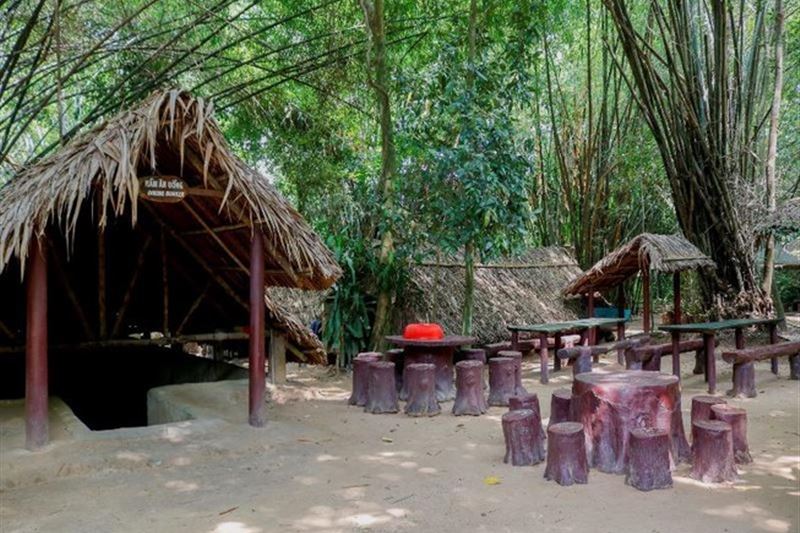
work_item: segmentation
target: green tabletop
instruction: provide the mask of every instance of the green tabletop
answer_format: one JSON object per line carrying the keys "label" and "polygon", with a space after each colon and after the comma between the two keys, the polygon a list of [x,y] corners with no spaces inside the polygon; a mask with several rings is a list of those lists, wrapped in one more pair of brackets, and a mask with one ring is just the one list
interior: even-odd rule
{"label": "green tabletop", "polygon": [[658,326],[660,330],[669,332],[704,333],[713,333],[717,331],[728,329],[735,329],[757,325],[770,324],[776,324],[783,320],[779,318],[762,318],[760,319],[736,319],[711,322],[694,323]]}
{"label": "green tabletop", "polygon": [[578,331],[591,328],[618,324],[626,322],[626,318],[590,318],[561,322],[545,323],[530,325],[510,325],[506,328],[511,331],[518,331],[545,333],[554,333],[570,331]]}

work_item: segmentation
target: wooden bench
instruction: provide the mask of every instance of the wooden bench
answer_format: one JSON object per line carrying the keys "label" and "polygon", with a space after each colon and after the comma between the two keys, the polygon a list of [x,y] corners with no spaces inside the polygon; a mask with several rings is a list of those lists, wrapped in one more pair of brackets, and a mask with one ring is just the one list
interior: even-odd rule
{"label": "wooden bench", "polygon": [[725,361],[733,364],[733,388],[730,392],[733,396],[756,397],[754,362],[785,356],[789,356],[790,368],[790,379],[796,380],[800,379],[800,341],[792,341],[723,352],[722,356]]}
{"label": "wooden bench", "polygon": [[[661,371],[661,357],[672,354],[672,342],[668,343],[638,346],[626,352],[626,369],[657,371]],[[705,351],[703,339],[690,339],[679,342],[679,353],[695,351],[695,368],[692,373],[696,374],[703,373],[705,368]],[[718,345],[718,341],[715,341],[715,345]]]}
{"label": "wooden bench", "polygon": [[[483,347],[486,352],[487,358],[496,357],[500,351],[513,350],[511,341],[503,341],[484,345]],[[525,353],[535,350],[539,351],[539,338],[525,338],[518,341],[518,351]],[[580,335],[565,335],[561,337],[561,346],[574,346],[580,342]],[[555,348],[555,339],[552,337],[548,337],[548,348]]]}

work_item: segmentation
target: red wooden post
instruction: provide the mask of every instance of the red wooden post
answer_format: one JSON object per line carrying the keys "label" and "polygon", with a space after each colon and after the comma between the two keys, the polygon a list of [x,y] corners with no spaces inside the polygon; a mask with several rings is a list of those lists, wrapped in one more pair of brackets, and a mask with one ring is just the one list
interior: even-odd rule
{"label": "red wooden post", "polygon": [[672,353],[672,367],[673,375],[677,376],[680,380],[680,331],[671,331]]}
{"label": "red wooden post", "polygon": [[254,427],[263,427],[265,423],[263,412],[265,395],[265,345],[264,290],[265,284],[264,261],[264,252],[262,236],[256,229],[251,241],[250,282],[250,324],[249,347],[249,424]]}
{"label": "red wooden post", "polygon": [[673,324],[680,324],[682,320],[681,285],[680,276],[680,271],[673,273]]}
{"label": "red wooden post", "polygon": [[735,328],[735,346],[737,350],[739,349],[743,349],[745,346],[743,330],[742,328]]}
{"label": "red wooden post", "polygon": [[716,387],[716,377],[715,354],[715,337],[714,333],[703,333],[703,337],[706,355],[706,369],[708,381],[708,390],[709,394],[714,394]]}
{"label": "red wooden post", "polygon": [[[561,337],[561,332],[556,332],[554,335],[554,350],[556,354],[561,347],[562,342]],[[559,371],[561,368],[561,361],[559,357],[554,357],[554,371]]]}
{"label": "red wooden post", "polygon": [[519,331],[514,329],[511,333],[511,347],[510,349],[514,351],[519,351]]}
{"label": "red wooden post", "polygon": [[[777,323],[772,323],[774,324],[769,324],[769,328],[770,344],[775,344],[779,342],[777,331]],[[778,358],[774,356],[771,360],[771,371],[774,375],[778,375]]]}
{"label": "red wooden post", "polygon": [[[590,289],[589,293],[587,295],[587,318],[593,318],[594,312],[594,290]],[[597,341],[597,328],[590,328],[589,333],[589,345],[595,345]]]}
{"label": "red wooden post", "polygon": [[549,380],[548,371],[549,373],[548,365],[549,361],[548,344],[548,337],[547,333],[540,333],[539,340],[540,338],[540,363],[541,367],[540,382],[543,384],[547,384]]}
{"label": "red wooden post", "polygon": [[651,304],[649,266],[643,266],[641,271],[642,275],[643,314],[643,329],[645,334],[650,333],[651,327]]}
{"label": "red wooden post", "polygon": [[44,243],[33,236],[29,250],[27,279],[26,340],[26,399],[25,404],[26,426],[26,449],[35,450],[47,444],[49,439],[48,430],[48,357],[47,296],[47,267]]}

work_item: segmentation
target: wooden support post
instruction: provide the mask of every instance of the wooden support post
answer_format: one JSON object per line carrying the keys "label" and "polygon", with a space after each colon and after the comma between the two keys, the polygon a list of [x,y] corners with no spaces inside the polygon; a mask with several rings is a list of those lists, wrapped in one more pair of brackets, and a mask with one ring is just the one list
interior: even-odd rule
{"label": "wooden support post", "polygon": [[513,351],[519,351],[519,331],[515,330],[511,332],[511,348],[509,348]]}
{"label": "wooden support post", "polygon": [[[561,348],[562,343],[561,332],[556,332],[554,335],[554,350],[556,355]],[[554,357],[554,371],[558,371],[561,370],[561,361],[559,357]]]}
{"label": "wooden support post", "polygon": [[734,337],[735,335],[735,346],[737,350],[744,349],[745,346],[743,328],[735,328]]}
{"label": "wooden support post", "polygon": [[[777,331],[777,324],[773,323],[774,324],[769,324],[769,328],[770,344],[775,344],[779,342]],[[771,371],[774,375],[778,375],[778,358],[774,356],[771,360]]]}
{"label": "wooden support post", "polygon": [[708,379],[708,390],[709,394],[714,394],[716,387],[716,376],[715,353],[715,335],[712,333],[704,333],[703,337],[706,355],[706,371]]}
{"label": "wooden support post", "polygon": [[264,252],[262,236],[256,229],[253,234],[251,242],[250,279],[250,327],[249,350],[249,424],[254,427],[263,427],[265,423],[264,414],[265,390],[265,312],[264,291],[265,287],[264,270]]}
{"label": "wooden support post", "polygon": [[287,344],[285,335],[275,330],[270,330],[269,357],[269,378],[271,385],[286,383],[287,372],[286,371],[286,346]]}
{"label": "wooden support post", "polygon": [[108,337],[107,323],[106,318],[107,318],[106,279],[107,270],[106,259],[106,235],[105,228],[101,228],[97,236],[97,251],[98,269],[97,273],[98,287],[98,332],[100,340]]}
{"label": "wooden support post", "polygon": [[673,375],[677,376],[680,381],[680,333],[677,331],[671,331],[672,353],[672,367]]}
{"label": "wooden support post", "polygon": [[587,318],[593,318],[594,312],[594,290],[590,289],[589,293],[587,295]]}
{"label": "wooden support post", "polygon": [[26,331],[26,382],[25,391],[26,449],[35,450],[47,444],[49,439],[48,430],[48,361],[47,286],[47,264],[43,241],[39,241],[35,236],[31,238],[26,279],[27,284]]}
{"label": "wooden support post", "polygon": [[169,287],[168,264],[166,241],[166,232],[162,225],[160,239],[162,274],[163,313],[162,320],[162,331],[165,336],[169,336]]}
{"label": "wooden support post", "polygon": [[547,384],[549,380],[548,372],[549,372],[548,366],[549,362],[548,343],[548,338],[547,333],[541,333],[539,337],[540,341],[540,366],[541,364],[540,382],[543,384]]}
{"label": "wooden support post", "polygon": [[650,282],[649,266],[643,266],[641,271],[642,275],[643,314],[643,329],[645,334],[649,334],[651,330],[651,305]]}
{"label": "wooden support post", "polygon": [[681,286],[680,271],[673,273],[673,324],[680,324],[682,320]]}

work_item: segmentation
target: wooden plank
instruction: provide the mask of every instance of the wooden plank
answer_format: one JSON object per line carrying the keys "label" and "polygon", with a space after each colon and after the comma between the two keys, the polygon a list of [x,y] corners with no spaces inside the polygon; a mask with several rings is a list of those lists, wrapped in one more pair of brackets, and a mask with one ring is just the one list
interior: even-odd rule
{"label": "wooden plank", "polygon": [[[236,223],[238,224],[233,224],[214,227],[211,228],[211,231],[215,233],[221,233],[231,231],[235,231],[251,227],[247,224],[241,223]],[[208,231],[204,228],[199,230],[192,230],[181,232],[181,235],[185,236],[189,236],[205,234]]]}
{"label": "wooden plank", "polygon": [[186,209],[203,228],[206,234],[212,238],[222,249],[229,258],[233,260],[236,265],[245,273],[249,275],[250,271],[222,240],[208,225],[205,221],[191,206],[188,202],[184,202],[183,204]]}
{"label": "wooden plank", "polygon": [[275,330],[270,330],[269,355],[269,378],[272,385],[285,383],[287,375],[286,368],[286,358],[287,344],[285,335]]}

